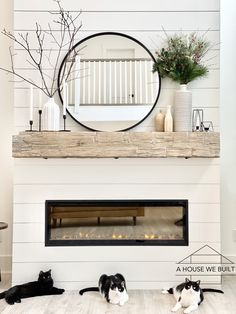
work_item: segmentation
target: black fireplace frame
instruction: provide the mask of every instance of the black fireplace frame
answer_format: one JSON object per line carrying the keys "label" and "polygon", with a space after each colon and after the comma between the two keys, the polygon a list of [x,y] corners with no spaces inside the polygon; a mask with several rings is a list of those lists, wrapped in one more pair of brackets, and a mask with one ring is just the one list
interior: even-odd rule
{"label": "black fireplace frame", "polygon": [[[176,199],[162,200],[155,199],[147,200],[138,200],[45,200],[45,246],[189,246],[189,229],[188,200],[174,200]],[[91,206],[95,204],[101,206],[127,206],[131,204],[134,206],[160,206],[164,207],[173,206],[183,206],[183,239],[179,240],[150,240],[146,239],[144,240],[119,240],[115,239],[103,240],[50,240],[50,223],[49,219],[48,210],[49,206],[54,206],[58,205],[62,206],[85,205]]]}

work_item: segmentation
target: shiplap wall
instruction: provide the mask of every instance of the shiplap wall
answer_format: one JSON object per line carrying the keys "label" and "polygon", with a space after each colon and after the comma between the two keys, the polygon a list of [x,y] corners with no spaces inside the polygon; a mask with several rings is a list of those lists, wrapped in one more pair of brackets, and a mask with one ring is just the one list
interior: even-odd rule
{"label": "shiplap wall", "polygon": [[[14,216],[13,251],[13,282],[16,283],[31,279],[40,269],[52,268],[57,284],[68,289],[74,289],[89,284],[94,284],[101,273],[106,272],[111,273],[119,271],[125,274],[130,288],[159,288],[164,284],[173,284],[182,279],[175,276],[176,263],[207,243],[220,251],[220,215],[219,192],[219,160],[203,159],[117,159],[44,160],[31,159],[19,160],[15,161]],[[45,199],[189,199],[190,245],[186,247],[50,247],[44,247],[44,235]]]}
{"label": "shiplap wall", "polygon": [[[9,76],[0,70],[1,101],[0,112],[0,140],[1,144],[0,165],[0,197],[1,201],[0,212],[0,220],[8,223],[9,227],[7,229],[0,231],[0,268],[2,273],[7,272],[11,272],[12,237],[12,230],[13,186],[13,169],[12,148],[11,141],[12,143],[13,125],[13,84],[8,84]],[[6,2],[0,1],[0,29],[7,28],[12,31],[13,29],[13,0],[10,0]],[[10,66],[8,51],[8,46],[12,43],[3,36],[0,36],[0,45],[1,49],[0,58],[0,66]]]}
{"label": "shiplap wall", "polygon": [[[158,288],[180,282],[180,278],[175,276],[176,262],[206,244],[213,246],[216,250],[220,250],[220,214],[219,191],[219,160],[203,159],[176,159],[104,159],[50,160],[15,160],[14,200],[13,267],[13,284],[33,279],[40,269],[52,268],[56,284],[70,289],[74,289],[95,283],[101,273],[122,272],[127,278],[129,288]],[[176,199],[189,199],[190,227],[190,245],[185,247],[44,247],[44,199]],[[214,43],[219,43],[219,1],[208,0],[202,1],[187,0],[173,1],[152,0],[148,1],[123,1],[115,2],[107,0],[101,1],[84,0],[80,1],[69,0],[62,2],[65,9],[83,11],[81,18],[83,26],[79,39],[95,32],[106,31],[115,31],[127,33],[144,43],[152,52],[160,45],[163,35],[162,26],[169,34],[178,31],[188,32],[196,30],[203,32],[208,31],[206,36]],[[216,56],[208,77],[191,84],[194,107],[205,107],[206,119],[213,120],[216,127],[219,127],[219,66],[218,49],[216,45],[209,55]],[[34,2],[27,0],[15,0],[15,32],[28,31],[32,35],[35,20],[46,27],[48,16],[47,11],[55,9],[53,1],[45,0]],[[15,132],[26,129],[28,117],[28,89],[23,85],[15,85]],[[177,85],[165,79],[162,85],[161,95],[157,105],[157,110],[173,102],[173,92]],[[29,73],[33,72],[20,57],[24,53],[17,49],[16,66],[22,71]],[[154,113],[134,131],[152,131]],[[69,119],[68,124],[72,130],[80,130],[79,126]]]}
{"label": "shiplap wall", "polygon": [[[155,54],[155,50],[163,44],[164,33],[162,29],[163,27],[169,35],[178,32],[188,33],[194,31],[198,31],[200,35],[206,33],[206,37],[210,40],[213,46],[206,58],[210,67],[209,76],[203,79],[197,80],[189,85],[193,93],[193,108],[205,108],[205,120],[212,120],[216,130],[219,130],[219,29],[219,0],[196,1],[192,0],[167,1],[153,0],[146,2],[141,0],[137,1],[127,1],[123,0],[116,3],[107,0],[97,2],[90,0],[84,0],[80,1],[72,0],[62,2],[63,7],[71,11],[83,11],[78,21],[83,25],[77,39],[78,40],[94,33],[106,31],[114,31],[121,32],[133,36],[143,43]],[[58,9],[53,0],[43,0],[36,4],[29,0],[15,0],[15,16],[14,23],[15,33],[28,31],[31,45],[36,48],[36,40],[34,34],[35,26],[35,22],[39,23],[43,29],[47,29],[50,21],[56,37],[60,35],[58,29],[52,21],[56,17],[47,11]],[[15,129],[16,133],[26,129],[29,117],[29,87],[22,82],[15,85]],[[166,108],[167,105],[173,104],[173,95],[177,85],[169,80],[163,80],[161,94],[155,110],[153,111],[152,115],[133,131],[154,130],[153,118],[160,108]],[[24,52],[21,47],[16,47],[15,67],[25,75],[36,79],[37,76],[34,69],[26,61]],[[73,130],[77,130],[82,129],[72,119],[68,119],[68,127]],[[51,48],[55,49],[51,42],[46,41],[46,47],[49,51]],[[49,66],[46,61],[44,68],[45,73],[50,74]],[[35,103],[35,118],[37,114],[37,100]],[[56,52],[52,51],[52,58]],[[37,125],[37,119],[35,119],[35,125]]]}

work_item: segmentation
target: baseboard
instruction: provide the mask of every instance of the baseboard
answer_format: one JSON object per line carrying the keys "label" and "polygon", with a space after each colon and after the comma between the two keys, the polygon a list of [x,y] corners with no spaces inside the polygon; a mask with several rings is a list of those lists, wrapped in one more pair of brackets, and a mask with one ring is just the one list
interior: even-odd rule
{"label": "baseboard", "polygon": [[5,273],[7,274],[11,273],[12,269],[12,256],[10,255],[0,255],[0,265],[1,273]]}

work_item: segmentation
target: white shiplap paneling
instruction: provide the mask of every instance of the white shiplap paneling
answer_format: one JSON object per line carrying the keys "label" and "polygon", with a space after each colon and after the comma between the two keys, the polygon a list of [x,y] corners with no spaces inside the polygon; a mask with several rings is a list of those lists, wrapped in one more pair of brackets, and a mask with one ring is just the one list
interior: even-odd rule
{"label": "white shiplap paneling", "polygon": [[[149,12],[83,12],[81,16],[84,30],[102,31],[108,29],[109,24],[109,31],[131,31],[135,30],[146,31],[153,31],[160,30],[164,27],[167,30],[178,30],[180,27],[179,21],[176,17],[176,12],[155,12],[151,11]],[[181,29],[186,30],[196,30],[196,20],[201,19],[198,30],[202,31],[210,29],[215,30],[219,30],[219,12],[178,12],[178,17],[181,21]],[[48,30],[48,23],[50,23],[52,30],[60,31],[60,25],[52,22],[55,20],[55,15],[47,12],[38,12],[37,17],[31,12],[15,12],[15,30],[19,31],[28,30],[35,30],[35,19],[39,22],[43,30]],[[141,20],[145,20],[145,23],[140,24]],[[132,13],[132,24],[130,19]]]}
{"label": "white shiplap paneling", "polygon": [[[111,160],[108,164],[100,160],[95,162],[90,159],[85,162],[81,160],[74,164],[66,162],[60,165],[60,171],[58,171],[58,163],[54,164],[55,160],[51,160],[40,163],[33,159],[31,164],[25,162],[15,168],[15,185],[56,185],[59,183],[63,185],[104,184],[122,184],[126,181],[126,184],[172,184],[204,184],[202,185],[211,184],[215,185],[219,183],[219,169],[218,164],[212,164],[210,160],[206,159],[201,159],[197,165],[192,163],[191,160],[176,159],[173,164],[167,163],[165,159],[155,159],[150,165],[146,165],[146,162],[140,161],[132,162],[132,168],[131,163],[128,159],[125,161],[120,159],[116,160]],[[155,171],[152,170],[154,166]],[[189,170],[191,166],[191,173]]]}
{"label": "white shiplap paneling", "polygon": [[[118,248],[113,246],[108,248],[110,254],[104,254],[104,251],[98,246],[92,248],[84,246],[82,247],[77,247],[75,252],[74,247],[63,247],[63,254],[61,254],[61,247],[48,247],[45,249],[44,243],[13,243],[13,250],[16,257],[15,262],[19,263],[28,262],[32,263],[39,262],[67,262],[93,262],[95,258],[99,262],[114,262],[118,261],[135,262],[137,261],[137,256],[140,255],[140,246],[122,246]],[[146,261],[161,262],[170,261],[174,262],[179,261],[191,254],[207,243],[217,250],[220,251],[220,244],[217,242],[208,243],[205,240],[204,243],[199,242],[191,243],[191,246],[185,247],[184,246],[178,247],[171,247],[172,256],[170,258],[169,249],[162,246],[150,247],[146,246],[141,248],[142,252],[142,256],[140,256],[139,261],[148,262]]]}
{"label": "white shiplap paneling", "polygon": [[[45,160],[39,159],[17,160],[15,164],[15,178],[14,251],[13,283],[20,282],[25,279],[25,268],[29,269],[32,277],[37,269],[52,267],[56,281],[60,285],[73,289],[76,285],[82,287],[83,282],[96,282],[98,274],[104,271],[105,267],[111,272],[116,268],[131,276],[129,267],[139,272],[141,266],[155,267],[155,277],[151,281],[147,272],[142,273],[144,285],[154,288],[159,287],[162,282],[173,282],[178,280],[172,268],[175,267],[175,262],[198,249],[207,243],[218,249],[220,248],[219,199],[219,161],[207,159],[175,159],[116,160],[112,159],[100,160]],[[141,198],[186,198],[190,200],[189,208],[190,214],[190,245],[186,247],[174,247],[170,250],[164,247],[126,247],[116,248],[90,247],[82,248],[44,247],[44,200],[61,198],[65,199],[120,198],[137,198],[137,194]],[[68,274],[60,275],[58,263],[69,269],[87,269],[88,274],[84,273],[84,279],[79,274],[72,283]],[[129,284],[133,287],[138,287],[138,283],[141,279],[128,279]],[[163,270],[161,261],[164,261],[166,276],[165,281],[161,276]],[[90,266],[97,271],[95,275],[89,272]]]}
{"label": "white shiplap paneling", "polygon": [[[62,6],[67,10],[80,10],[102,11],[102,10],[109,11],[125,10],[126,11],[135,11],[133,10],[142,11],[184,11],[219,11],[220,7],[220,0],[178,0],[178,2],[171,0],[161,1],[163,0],[149,0],[147,3],[142,0],[131,1],[121,0],[118,2],[112,2],[109,0],[101,0],[98,2],[94,1],[82,0],[79,1],[79,4],[77,0],[69,0],[65,1],[62,1]],[[33,2],[30,0],[15,0],[15,10],[29,10],[33,11],[46,10],[55,10],[57,7],[53,1],[46,0],[42,0],[39,2]]]}
{"label": "white shiplap paneling", "polygon": [[[101,160],[17,160],[15,164],[14,217],[13,272],[13,284],[30,280],[42,269],[52,268],[55,281],[60,286],[74,289],[95,283],[102,272],[123,272],[127,278],[130,288],[158,288],[178,282],[182,279],[175,276],[175,262],[198,249],[207,242],[220,251],[219,164],[219,160],[199,159],[184,160],[185,159],[174,159],[116,160],[109,159]],[[97,199],[164,199],[185,198],[189,200],[190,242],[189,247],[118,247],[51,247],[44,248],[44,199]],[[68,10],[83,10],[81,17],[83,24],[78,40],[96,31],[122,31],[140,40],[153,52],[161,45],[163,34],[162,27],[170,34],[177,32],[202,31],[209,30],[205,36],[214,44],[219,43],[219,0],[176,0],[124,1],[114,2],[107,0],[98,1],[86,0],[68,0],[61,3]],[[219,127],[219,46],[215,45],[209,54],[209,59],[215,55],[217,59],[209,61],[212,66],[208,77],[190,84],[193,95],[193,107],[205,108],[205,117],[213,121],[215,126]],[[52,17],[47,11],[55,9],[55,2],[47,0],[33,2],[29,0],[15,0],[15,30],[27,30],[31,39],[36,21],[47,28],[47,23]],[[25,130],[28,122],[28,91],[26,87],[15,84],[15,130]],[[156,111],[134,131],[154,131],[153,119],[157,110],[173,103],[173,94],[177,85],[164,79]],[[17,50],[16,64],[20,71],[30,76],[33,72],[23,59],[22,50]],[[68,125],[73,131],[81,128],[69,118]],[[35,48],[35,38],[30,42]],[[47,49],[51,48],[47,41]]]}
{"label": "white shiplap paneling", "polygon": [[63,185],[63,183],[52,185],[50,190],[47,185],[16,185],[14,194],[16,203],[38,203],[46,199],[88,199],[148,199],[187,199],[191,202],[196,203],[196,202],[209,203],[219,202],[219,185],[208,184],[204,185],[190,184],[138,184],[136,185],[132,183],[128,184],[126,183],[114,184],[91,184]]}
{"label": "white shiplap paneling", "polygon": [[[163,29],[159,30],[154,31],[150,30],[142,31],[144,30],[128,31],[124,33],[138,40],[151,50],[154,55],[155,50],[162,45],[166,37],[165,33],[169,36],[173,36],[176,32],[179,33],[189,34],[193,31],[183,30],[184,29],[171,30],[165,30],[164,34]],[[203,35],[205,39],[209,41],[212,44],[208,53],[205,57],[205,60],[211,59],[213,56],[213,60],[209,63],[215,66],[215,56],[219,58],[220,38],[220,30],[215,30],[210,29],[206,31],[196,31],[199,35]],[[16,56],[15,61],[16,66],[24,67],[26,65],[24,61],[26,55],[22,47],[19,46],[15,47],[17,53],[19,53],[19,56]],[[56,53],[58,49],[52,41],[50,36],[45,36],[44,45],[45,51],[49,51],[52,50],[52,59]],[[37,37],[34,30],[28,30],[28,36],[32,49],[38,49],[37,41]],[[82,38],[83,39],[95,33],[91,31],[86,30],[82,27],[76,36],[75,43],[79,42]],[[66,53],[66,50],[68,47],[67,43],[70,39],[66,37],[65,43],[66,43],[62,50]],[[55,32],[54,36],[58,41],[60,38],[60,32]],[[22,57],[22,60],[19,64],[17,59]],[[17,36],[19,35],[17,30],[13,33]],[[219,64],[219,62],[216,63]]]}

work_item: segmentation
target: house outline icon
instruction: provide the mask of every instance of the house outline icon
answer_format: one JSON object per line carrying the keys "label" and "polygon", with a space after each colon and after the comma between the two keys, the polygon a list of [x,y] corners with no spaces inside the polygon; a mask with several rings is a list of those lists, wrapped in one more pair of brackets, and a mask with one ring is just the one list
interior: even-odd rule
{"label": "house outline icon", "polygon": [[[206,244],[186,257],[180,261],[175,264],[180,266],[182,265],[182,267],[189,267],[192,265],[208,265],[209,267],[213,267],[216,265],[227,265],[227,267],[230,265],[234,265],[236,264],[226,257],[210,246]],[[205,281],[205,279],[201,279],[201,283],[209,285],[209,284],[214,285],[221,285],[222,283],[222,275],[220,271],[219,271],[218,275],[217,275],[213,272],[212,274],[211,272],[206,274],[194,273],[192,273],[191,269],[189,272],[188,270],[183,273],[179,274],[176,274],[176,276],[183,276],[187,277],[191,280],[196,277],[203,276],[204,278],[209,277],[214,278],[215,276],[220,276],[220,281],[216,279],[210,282],[209,281]],[[204,261],[200,261],[199,258],[200,258],[202,257]],[[193,261],[196,256],[197,261]],[[209,257],[209,261],[206,261],[207,257]],[[213,256],[214,260],[213,262],[212,258]]]}
{"label": "house outline icon", "polygon": [[[194,252],[180,261],[175,264],[179,264],[218,264],[226,264],[231,265],[235,263],[233,262],[229,259],[214,249],[210,246],[206,244],[199,249]],[[220,262],[198,262],[193,262],[193,257],[197,257],[195,256],[201,256],[205,257],[210,256],[208,257],[216,256],[220,257]],[[207,249],[212,252],[212,253],[205,254],[207,253],[200,253],[205,249]]]}

